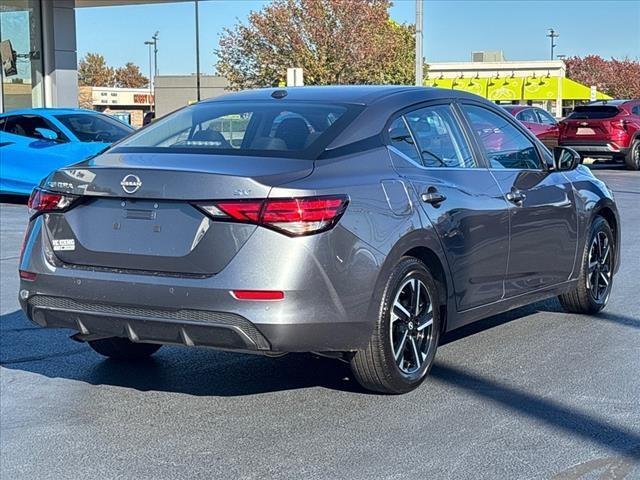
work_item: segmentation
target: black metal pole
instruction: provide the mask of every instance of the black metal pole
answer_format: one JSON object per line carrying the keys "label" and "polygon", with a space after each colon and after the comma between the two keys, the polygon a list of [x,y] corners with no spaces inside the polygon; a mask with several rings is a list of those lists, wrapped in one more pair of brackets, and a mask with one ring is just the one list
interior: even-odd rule
{"label": "black metal pole", "polygon": [[198,0],[195,0],[195,25],[196,47],[196,87],[197,99],[198,103],[201,99],[200,86],[200,66],[199,43],[199,4]]}

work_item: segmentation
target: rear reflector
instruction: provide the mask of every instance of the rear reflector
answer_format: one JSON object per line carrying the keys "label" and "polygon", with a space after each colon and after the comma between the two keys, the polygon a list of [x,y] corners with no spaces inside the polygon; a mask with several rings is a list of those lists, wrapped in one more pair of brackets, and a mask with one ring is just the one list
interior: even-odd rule
{"label": "rear reflector", "polygon": [[198,207],[214,219],[256,224],[279,231],[290,236],[298,236],[314,234],[331,229],[338,221],[346,209],[349,199],[344,195],[330,196],[291,198],[273,198],[262,200],[240,200],[228,201],[224,200],[197,204]]}
{"label": "rear reflector", "polygon": [[284,292],[280,291],[249,290],[231,290],[231,295],[235,298],[239,300],[256,300],[260,301],[273,300],[280,300],[284,299]]}
{"label": "rear reflector", "polygon": [[19,270],[20,279],[28,281],[33,281],[37,278],[37,274],[36,273],[23,270]]}
{"label": "rear reflector", "polygon": [[32,192],[28,202],[28,207],[30,215],[53,211],[62,211],[68,209],[79,197],[75,195],[64,194],[46,191],[36,187]]}

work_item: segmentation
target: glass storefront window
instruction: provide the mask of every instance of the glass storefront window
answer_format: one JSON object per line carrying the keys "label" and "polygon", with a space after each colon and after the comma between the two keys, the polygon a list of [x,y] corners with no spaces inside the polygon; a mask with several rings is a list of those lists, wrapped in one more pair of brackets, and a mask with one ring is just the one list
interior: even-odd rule
{"label": "glass storefront window", "polygon": [[0,5],[0,54],[2,62],[1,75],[2,110],[7,111],[19,108],[44,107],[43,74],[43,62],[41,16],[40,0],[1,0]]}

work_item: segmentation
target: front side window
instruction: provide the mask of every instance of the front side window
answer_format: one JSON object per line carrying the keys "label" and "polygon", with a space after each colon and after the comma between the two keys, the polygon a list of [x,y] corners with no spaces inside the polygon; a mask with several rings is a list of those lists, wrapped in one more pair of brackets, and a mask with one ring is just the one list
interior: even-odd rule
{"label": "front side window", "polygon": [[405,114],[405,118],[412,132],[421,155],[423,164],[428,167],[441,167],[472,168],[477,166],[461,130],[450,106],[446,105],[427,107]]}
{"label": "front side window", "polygon": [[463,105],[462,108],[467,115],[471,125],[487,155],[491,168],[530,169],[541,169],[541,164],[535,144],[523,133],[514,126],[505,118],[485,108],[472,105]]}
{"label": "front side window", "polygon": [[51,130],[55,132],[60,140],[67,140],[63,133],[54,125],[43,117],[36,115],[16,115],[7,117],[5,124],[4,132],[34,139],[43,139],[42,135],[35,129],[39,128],[43,128]]}
{"label": "front side window", "polygon": [[93,114],[68,114],[64,115],[57,115],[54,117],[58,120],[67,128],[82,142],[97,142],[112,143],[121,139],[132,132],[133,130],[119,121],[103,115]]}
{"label": "front side window", "polygon": [[554,117],[546,111],[541,109],[537,109],[536,112],[540,120],[540,123],[547,125],[554,125],[557,123]]}
{"label": "front side window", "polygon": [[262,102],[231,101],[203,103],[183,109],[152,124],[118,145],[125,148],[161,149],[165,151],[184,150],[209,153],[304,157],[312,151],[329,143],[349,120],[358,112],[358,108],[339,105],[305,103],[299,102]]}

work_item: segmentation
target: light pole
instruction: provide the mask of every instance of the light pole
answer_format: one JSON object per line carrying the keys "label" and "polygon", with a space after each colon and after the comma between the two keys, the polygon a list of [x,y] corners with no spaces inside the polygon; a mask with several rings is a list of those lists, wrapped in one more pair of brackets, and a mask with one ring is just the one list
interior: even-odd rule
{"label": "light pole", "polygon": [[415,36],[415,86],[423,86],[423,0],[416,0]]}
{"label": "light pole", "polygon": [[546,36],[550,38],[550,45],[551,49],[550,58],[552,61],[554,58],[554,49],[557,45],[555,43],[555,38],[559,38],[559,33],[558,33],[552,28],[550,28]]}
{"label": "light pole", "polygon": [[[155,79],[158,75],[158,71],[157,56],[158,50],[157,45],[159,37],[159,31],[156,31],[152,37],[152,39],[144,42],[145,44],[149,46],[149,69],[150,73],[149,84],[150,94],[153,99],[153,109],[155,112],[155,95],[154,97],[155,89]],[[153,47],[153,67],[152,69],[151,59],[152,45]]]}
{"label": "light pole", "polygon": [[198,0],[195,0],[195,23],[196,57],[196,89],[197,99],[198,103],[201,99],[200,86],[200,65],[199,42],[199,4]]}

